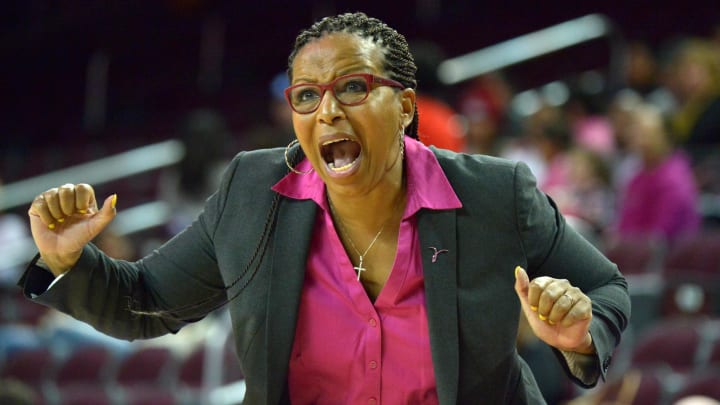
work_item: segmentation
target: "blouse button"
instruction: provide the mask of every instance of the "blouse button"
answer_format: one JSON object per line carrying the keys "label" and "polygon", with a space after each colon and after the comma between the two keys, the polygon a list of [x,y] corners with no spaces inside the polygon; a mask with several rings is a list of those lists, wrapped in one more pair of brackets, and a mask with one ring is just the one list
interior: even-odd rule
{"label": "blouse button", "polygon": [[377,367],[377,362],[375,361],[370,361],[369,363],[369,367],[372,369],[376,369]]}
{"label": "blouse button", "polygon": [[371,327],[375,327],[377,326],[377,322],[374,318],[370,318],[369,320],[369,324]]}

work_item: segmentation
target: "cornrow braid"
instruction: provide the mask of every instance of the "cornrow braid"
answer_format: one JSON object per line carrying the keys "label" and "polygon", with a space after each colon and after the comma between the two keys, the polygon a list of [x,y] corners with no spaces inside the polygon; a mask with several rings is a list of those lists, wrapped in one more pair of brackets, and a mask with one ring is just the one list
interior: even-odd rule
{"label": "cornrow braid", "polygon": [[[331,33],[341,32],[355,34],[362,38],[369,39],[383,47],[385,58],[383,66],[384,71],[388,72],[390,78],[399,82],[407,88],[417,89],[416,73],[417,68],[405,37],[379,19],[369,17],[360,11],[355,13],[346,13],[335,16],[326,17],[316,22],[309,28],[301,32],[297,37],[293,49],[288,58],[288,75],[292,82],[292,66],[297,53],[306,45],[312,41]],[[406,134],[418,140],[418,112],[415,108],[413,120],[406,130]]]}

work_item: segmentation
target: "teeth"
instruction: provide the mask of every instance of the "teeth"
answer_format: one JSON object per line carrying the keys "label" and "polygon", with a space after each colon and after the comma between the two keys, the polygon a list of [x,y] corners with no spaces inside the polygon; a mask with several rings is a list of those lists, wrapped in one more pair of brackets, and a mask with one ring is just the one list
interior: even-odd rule
{"label": "teeth", "polygon": [[354,162],[352,162],[348,164],[337,168],[335,167],[333,162],[329,162],[328,165],[330,169],[336,172],[341,172],[346,170],[350,168]]}
{"label": "teeth", "polygon": [[331,144],[345,141],[349,141],[349,138],[342,138],[344,139],[339,139],[328,141],[322,144],[322,146],[326,146]]}

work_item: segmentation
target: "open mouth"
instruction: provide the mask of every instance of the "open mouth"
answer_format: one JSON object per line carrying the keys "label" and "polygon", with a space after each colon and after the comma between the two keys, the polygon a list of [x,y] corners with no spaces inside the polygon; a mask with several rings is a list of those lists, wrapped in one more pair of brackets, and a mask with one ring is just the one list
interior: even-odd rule
{"label": "open mouth", "polygon": [[340,139],[336,139],[326,142],[321,145],[321,154],[329,169],[334,172],[339,173],[345,172],[351,169],[359,157],[361,150],[360,144],[347,138]]}

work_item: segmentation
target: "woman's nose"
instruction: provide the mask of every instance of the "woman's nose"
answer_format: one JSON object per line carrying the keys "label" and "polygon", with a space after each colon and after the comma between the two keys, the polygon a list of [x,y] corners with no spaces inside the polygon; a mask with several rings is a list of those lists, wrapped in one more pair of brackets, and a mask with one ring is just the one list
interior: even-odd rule
{"label": "woman's nose", "polygon": [[326,91],[321,100],[317,112],[319,120],[326,123],[330,124],[337,119],[344,118],[345,114],[342,106],[331,91]]}

